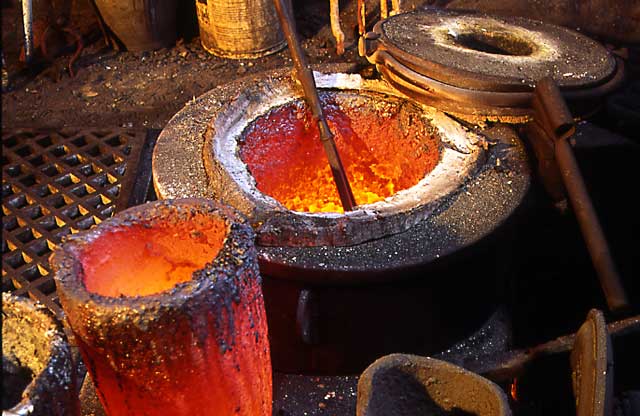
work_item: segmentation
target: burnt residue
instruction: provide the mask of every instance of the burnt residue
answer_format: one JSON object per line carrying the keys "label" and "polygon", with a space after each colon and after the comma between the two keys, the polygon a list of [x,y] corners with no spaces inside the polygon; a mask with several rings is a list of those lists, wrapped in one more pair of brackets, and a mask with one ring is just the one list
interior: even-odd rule
{"label": "burnt residue", "polygon": [[[145,379],[149,397],[158,402],[154,405],[159,408],[171,398],[161,394],[174,379],[193,376],[188,374],[193,371],[207,371],[202,368],[214,349],[221,354],[222,367],[237,370],[235,379],[243,380],[240,368],[250,367],[247,376],[270,384],[270,374],[266,374],[262,368],[269,359],[263,304],[255,250],[253,245],[254,233],[244,218],[228,207],[203,199],[187,199],[154,202],[126,210],[92,230],[72,236],[56,251],[52,259],[59,296],[71,327],[76,335],[87,366],[101,394],[101,399],[107,411],[114,402],[113,397],[108,399],[101,388],[105,381],[100,377],[110,374],[118,381],[118,390],[124,397],[136,379]],[[83,273],[79,255],[101,234],[135,224],[152,225],[157,222],[188,221],[197,216],[209,216],[223,219],[228,227],[226,239],[216,258],[194,273],[192,279],[160,293],[141,297],[104,297],[87,291],[82,280]],[[247,339],[254,339],[253,348],[247,349]],[[205,383],[201,377],[193,383]]]}
{"label": "burnt residue", "polygon": [[3,410],[11,411],[17,415],[45,415],[49,416],[79,415],[79,403],[77,399],[75,381],[76,370],[68,343],[60,325],[45,307],[28,299],[13,296],[3,292],[2,303],[3,320],[2,328],[3,372]]}
{"label": "burnt residue", "polygon": [[10,356],[3,355],[2,370],[3,374],[2,385],[2,408],[7,409],[11,408],[18,404],[22,398],[22,393],[35,377],[33,371],[14,356]]}

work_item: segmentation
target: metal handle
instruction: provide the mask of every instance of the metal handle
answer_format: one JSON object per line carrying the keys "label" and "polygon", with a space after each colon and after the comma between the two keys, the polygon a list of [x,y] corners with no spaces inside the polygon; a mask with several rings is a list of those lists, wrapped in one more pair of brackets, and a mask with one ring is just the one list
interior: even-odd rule
{"label": "metal handle", "polygon": [[551,78],[545,78],[536,83],[533,104],[536,120],[547,134],[555,143],[555,158],[575,214],[594,266],[597,273],[609,307],[613,311],[623,311],[629,308],[629,304],[606,239],[602,229],[568,139],[574,134],[575,126],[571,114],[557,86]]}
{"label": "metal handle", "polygon": [[319,306],[316,294],[310,290],[304,289],[299,293],[296,315],[296,323],[298,335],[299,335],[304,343],[310,345],[317,345],[320,343],[319,324]]}

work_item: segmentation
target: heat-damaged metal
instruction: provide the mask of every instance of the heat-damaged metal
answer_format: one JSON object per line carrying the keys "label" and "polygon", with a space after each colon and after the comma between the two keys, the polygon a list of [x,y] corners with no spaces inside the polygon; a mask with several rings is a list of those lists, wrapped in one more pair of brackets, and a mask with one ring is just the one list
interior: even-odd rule
{"label": "heat-damaged metal", "polygon": [[[545,157],[543,161],[552,170],[551,177],[556,179],[559,172],[577,219],[610,309],[615,310],[626,310],[629,306],[626,294],[611,254],[610,249],[587,190],[569,140],[575,131],[575,125],[570,112],[558,88],[552,79],[544,78],[537,82],[532,104],[535,114],[535,123],[545,134],[547,138],[543,140],[546,144],[537,144],[533,147],[549,149],[549,141],[553,143],[553,155],[557,166],[557,170],[553,163],[549,163],[549,158]],[[556,187],[550,184],[547,176],[547,185],[553,195],[559,192]],[[531,139],[540,138],[539,133]],[[557,187],[557,179],[553,182]],[[538,154],[548,153],[543,151]]]}
{"label": "heat-damaged metal", "polygon": [[274,0],[283,31],[289,47],[298,79],[302,85],[306,101],[312,112],[314,120],[318,125],[321,141],[330,166],[333,178],[337,188],[344,211],[352,211],[356,205],[354,197],[334,140],[334,135],[330,129],[324,114],[312,72],[308,66],[296,32],[295,22],[286,1],[280,0]]}
{"label": "heat-damaged metal", "polygon": [[3,416],[24,416],[28,415],[41,416],[60,416],[67,415],[76,416],[80,414],[80,410],[76,386],[76,369],[68,343],[60,324],[44,306],[29,299],[14,296],[3,292],[2,297],[2,404]]}
{"label": "heat-damaged metal", "polygon": [[358,383],[358,393],[357,416],[438,415],[510,416],[511,412],[506,395],[498,386],[483,377],[452,364],[428,357],[423,357],[405,354],[392,354],[379,359],[369,366],[362,374]]}
{"label": "heat-damaged metal", "polygon": [[584,35],[558,26],[516,17],[507,18],[440,10],[420,10],[398,15],[377,23],[372,32],[366,33],[360,40],[360,54],[366,57],[392,85],[415,99],[437,107],[442,110],[466,114],[491,116],[504,115],[525,117],[531,115],[531,96],[536,80],[550,76],[560,87],[565,98],[582,106],[600,98],[618,86],[623,78],[622,65],[605,48]]}
{"label": "heat-damaged metal", "polygon": [[[151,136],[142,131],[123,129],[68,129],[58,130],[2,129],[2,207],[3,211],[2,230],[2,290],[21,296],[27,295],[45,305],[61,319],[62,315],[49,264],[49,255],[65,236],[90,228],[130,205],[141,203],[145,198],[151,175],[150,167],[138,162],[151,144]],[[139,183],[138,178],[147,178]]]}
{"label": "heat-damaged metal", "polygon": [[[193,414],[206,409],[214,414],[268,415],[271,408],[271,371],[266,323],[252,229],[234,210],[207,200],[176,200],[150,203],[128,209],[88,231],[70,237],[53,255],[52,263],[61,302],[90,374],[99,391],[101,402],[109,414],[129,414],[134,411],[149,414]],[[141,266],[156,258],[165,259],[172,268],[167,273],[189,266],[189,260],[215,240],[219,252],[203,266],[195,263],[191,278],[162,291],[144,295],[126,294],[122,296],[103,295],[91,281],[99,282],[102,275],[93,276],[92,267],[102,267],[89,257],[94,249],[103,252],[101,263],[119,267],[118,278],[132,280],[120,275],[129,271],[140,279],[145,269]],[[119,243],[109,244],[119,235],[144,242],[137,252],[150,251],[147,261],[140,252],[136,264],[127,265],[129,258],[112,254]],[[191,252],[181,251],[169,254],[168,246],[173,241],[175,245],[193,246]],[[155,231],[153,240],[145,242],[144,237]],[[161,268],[152,272],[160,275]]]}
{"label": "heat-damaged metal", "polygon": [[602,312],[594,309],[589,312],[586,321],[577,332],[571,354],[572,382],[576,404],[576,416],[613,416],[613,379],[614,375],[613,366],[613,353],[610,338]]}

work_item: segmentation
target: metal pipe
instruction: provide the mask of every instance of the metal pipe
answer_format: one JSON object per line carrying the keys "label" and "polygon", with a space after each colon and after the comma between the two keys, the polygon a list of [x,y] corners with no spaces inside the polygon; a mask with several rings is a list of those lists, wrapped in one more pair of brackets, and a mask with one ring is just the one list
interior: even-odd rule
{"label": "metal pipe", "polygon": [[589,197],[588,192],[568,140],[558,140],[555,145],[555,154],[562,178],[585,241],[588,250],[597,273],[609,307],[613,311],[623,310],[629,307],[627,298],[603,231],[600,224],[594,207]]}
{"label": "metal pipe", "polygon": [[366,8],[365,1],[363,0],[357,0],[357,16],[358,28],[358,32],[360,36],[364,35],[366,28]]}
{"label": "metal pipe", "polygon": [[335,144],[334,137],[324,116],[313,75],[306,63],[303,51],[298,40],[294,21],[285,0],[274,0],[275,5],[283,31],[289,47],[298,78],[302,85],[307,102],[318,125],[321,139],[335,181],[344,211],[352,211],[356,205],[351,189]]}
{"label": "metal pipe", "polygon": [[597,273],[609,307],[613,311],[622,311],[629,308],[628,301],[613,259],[605,236],[590,198],[578,165],[575,159],[572,148],[568,140],[575,130],[575,125],[567,106],[555,82],[550,78],[544,78],[536,83],[533,104],[536,120],[553,140],[555,158],[564,184],[594,266]]}
{"label": "metal pipe", "polygon": [[24,28],[24,40],[25,62],[30,65],[33,57],[33,17],[32,0],[22,0],[23,30]]}

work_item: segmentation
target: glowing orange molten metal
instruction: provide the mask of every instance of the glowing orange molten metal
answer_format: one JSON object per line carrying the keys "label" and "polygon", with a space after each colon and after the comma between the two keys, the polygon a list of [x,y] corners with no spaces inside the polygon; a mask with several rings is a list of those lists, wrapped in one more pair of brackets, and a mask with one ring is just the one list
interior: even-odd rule
{"label": "glowing orange molten metal", "polygon": [[[438,143],[434,135],[427,131],[415,112],[411,116],[406,104],[392,103],[354,107],[337,103],[332,97],[324,94],[321,98],[327,120],[332,131],[356,201],[358,205],[376,202],[414,185],[435,167],[439,159]],[[292,103],[273,110],[266,115],[256,119],[246,131],[239,155],[247,165],[260,191],[271,196],[291,210],[307,212],[343,212],[335,184],[319,138],[319,132],[309,110],[298,103]]]}
{"label": "glowing orange molten metal", "polygon": [[172,224],[170,228],[166,227],[148,228],[138,225],[104,235],[93,243],[91,249],[84,252],[81,260],[84,271],[84,284],[90,292],[112,297],[125,296],[143,296],[158,293],[171,288],[177,284],[191,279],[193,272],[203,267],[217,255],[224,241],[226,229],[223,222],[219,224],[210,223],[195,231],[188,228],[189,224]]}

